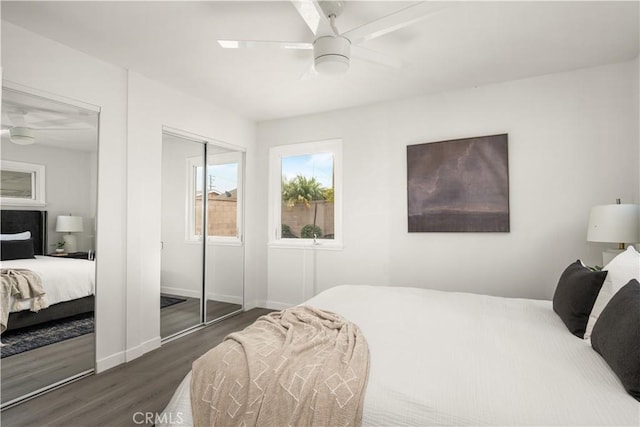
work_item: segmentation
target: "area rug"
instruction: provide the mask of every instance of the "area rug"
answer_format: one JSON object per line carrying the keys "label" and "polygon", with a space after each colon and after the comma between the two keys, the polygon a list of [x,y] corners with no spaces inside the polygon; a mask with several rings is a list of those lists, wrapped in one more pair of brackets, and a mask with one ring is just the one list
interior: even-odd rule
{"label": "area rug", "polygon": [[160,304],[161,309],[164,308],[186,301],[186,299],[182,298],[172,297],[161,295],[161,299]]}
{"label": "area rug", "polygon": [[86,313],[60,320],[48,322],[41,325],[24,328],[14,331],[10,331],[3,334],[0,338],[3,346],[0,349],[2,359],[11,356],[27,351],[73,338],[94,332],[94,320],[93,313]]}

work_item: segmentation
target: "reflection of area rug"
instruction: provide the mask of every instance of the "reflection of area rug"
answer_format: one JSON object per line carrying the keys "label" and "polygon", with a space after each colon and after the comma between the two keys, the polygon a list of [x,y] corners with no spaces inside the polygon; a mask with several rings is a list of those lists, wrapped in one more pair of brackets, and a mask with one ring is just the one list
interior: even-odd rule
{"label": "reflection of area rug", "polygon": [[161,299],[160,304],[161,309],[164,308],[186,301],[186,299],[173,297],[169,297],[167,296],[161,295]]}
{"label": "reflection of area rug", "polygon": [[0,338],[3,345],[0,350],[2,359],[7,357],[40,347],[56,343],[90,333],[94,332],[94,322],[93,313],[86,313],[60,320],[48,322],[41,325],[24,328],[14,331],[10,331],[3,334]]}

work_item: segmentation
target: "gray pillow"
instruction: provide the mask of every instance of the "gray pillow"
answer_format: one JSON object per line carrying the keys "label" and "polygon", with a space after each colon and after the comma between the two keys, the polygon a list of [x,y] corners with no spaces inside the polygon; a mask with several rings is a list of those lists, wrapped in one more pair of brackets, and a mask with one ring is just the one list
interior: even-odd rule
{"label": "gray pillow", "polygon": [[613,296],[600,315],[594,326],[591,338],[592,346],[604,359],[621,381],[626,391],[637,400],[640,401],[640,283],[633,278]]}
{"label": "gray pillow", "polygon": [[553,309],[563,321],[571,333],[581,338],[583,338],[591,311],[607,274],[607,271],[593,271],[585,266],[579,260],[569,265],[562,274],[559,280],[553,299]]}
{"label": "gray pillow", "polygon": [[8,260],[23,259],[34,258],[34,246],[33,239],[28,239],[24,240],[18,240],[0,241],[0,260]]}

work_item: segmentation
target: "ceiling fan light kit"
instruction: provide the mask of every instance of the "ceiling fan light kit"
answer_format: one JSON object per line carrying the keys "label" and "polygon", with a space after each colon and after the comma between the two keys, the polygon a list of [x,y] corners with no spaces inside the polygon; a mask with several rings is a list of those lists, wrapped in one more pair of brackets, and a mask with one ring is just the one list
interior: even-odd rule
{"label": "ceiling fan light kit", "polygon": [[324,36],[316,39],[313,44],[314,58],[314,66],[316,71],[321,74],[343,74],[348,70],[350,63],[351,42],[347,38],[340,36]]}
{"label": "ceiling fan light kit", "polygon": [[10,141],[18,145],[29,145],[35,143],[35,138],[31,129],[24,127],[14,127],[10,129]]}

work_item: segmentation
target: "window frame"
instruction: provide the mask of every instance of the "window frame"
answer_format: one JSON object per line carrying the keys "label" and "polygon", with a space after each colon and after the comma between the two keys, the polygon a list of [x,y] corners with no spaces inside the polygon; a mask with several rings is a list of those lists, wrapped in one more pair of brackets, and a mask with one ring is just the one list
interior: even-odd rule
{"label": "window frame", "polygon": [[[343,241],[342,216],[342,139],[329,139],[319,141],[288,144],[271,147],[269,151],[269,192],[268,196],[269,206],[269,236],[268,243],[269,247],[288,248],[342,249]],[[334,239],[286,238],[281,237],[282,187],[282,158],[287,157],[320,154],[329,154],[333,155],[334,219]]]}
{"label": "window frame", "polygon": [[[236,232],[236,236],[209,236],[207,233],[207,243],[219,245],[239,246],[243,244],[244,225],[243,206],[244,188],[243,151],[233,151],[225,153],[208,154],[204,176],[208,176],[207,172],[209,165],[219,165],[233,163],[237,163],[237,189]],[[187,218],[185,234],[185,238],[187,242],[201,242],[202,237],[195,234],[195,205],[197,168],[202,166],[202,156],[187,157],[187,165],[186,169],[187,177]]]}
{"label": "window frame", "polygon": [[43,165],[7,160],[0,160],[0,169],[3,171],[18,172],[30,175],[31,194],[30,198],[11,197],[2,195],[0,197],[0,204],[8,206],[42,207],[46,206],[46,197],[45,193],[46,181],[45,173],[47,168]]}

